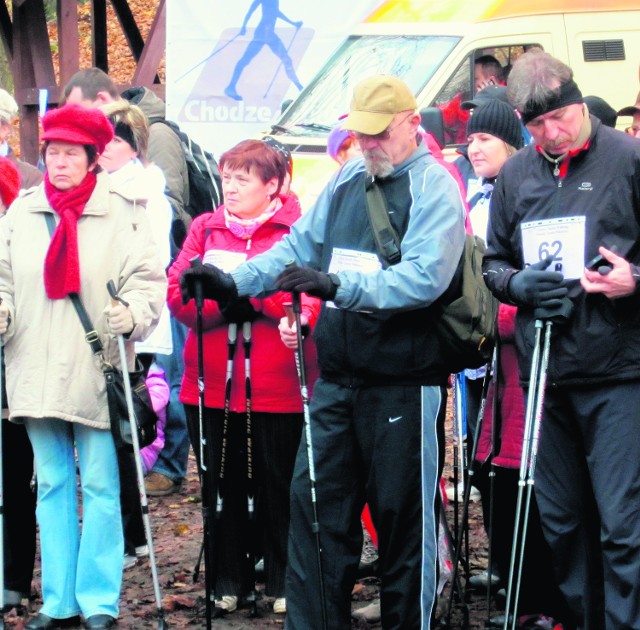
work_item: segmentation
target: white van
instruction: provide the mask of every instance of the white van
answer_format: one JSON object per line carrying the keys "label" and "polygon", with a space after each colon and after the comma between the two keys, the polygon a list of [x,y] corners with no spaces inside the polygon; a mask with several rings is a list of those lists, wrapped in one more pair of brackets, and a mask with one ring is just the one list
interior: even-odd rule
{"label": "white van", "polygon": [[617,110],[633,101],[638,90],[637,79],[640,60],[640,2],[627,0],[458,0],[388,0],[359,25],[284,113],[269,133],[288,146],[294,154],[294,186],[306,210],[337,166],[325,155],[327,134],[348,110],[354,85],[367,76],[389,73],[401,77],[414,91],[420,109],[436,107],[445,112],[445,144],[452,148],[465,137],[466,112],[455,118],[456,104],[474,95],[474,60],[489,54],[499,61],[506,76],[515,59],[530,47],[537,46],[570,65],[583,94],[601,96]]}

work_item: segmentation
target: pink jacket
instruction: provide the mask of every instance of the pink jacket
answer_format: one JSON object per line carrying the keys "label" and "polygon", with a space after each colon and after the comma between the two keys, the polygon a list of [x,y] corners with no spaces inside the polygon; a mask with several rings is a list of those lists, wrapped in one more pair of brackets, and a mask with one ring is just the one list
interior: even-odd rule
{"label": "pink jacket", "polygon": [[153,363],[150,368],[146,379],[146,383],[150,396],[153,408],[158,418],[157,425],[157,437],[151,444],[141,450],[143,469],[145,474],[152,469],[157,459],[160,452],[164,446],[164,429],[166,422],[166,408],[168,404],[170,395],[170,389],[165,378],[165,373],[157,364]]}

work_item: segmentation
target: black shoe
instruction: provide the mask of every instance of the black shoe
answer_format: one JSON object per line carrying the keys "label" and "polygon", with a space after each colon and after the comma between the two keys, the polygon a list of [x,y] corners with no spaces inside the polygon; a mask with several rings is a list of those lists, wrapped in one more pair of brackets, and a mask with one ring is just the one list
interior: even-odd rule
{"label": "black shoe", "polygon": [[63,628],[70,628],[80,626],[80,620],[79,615],[64,619],[58,619],[49,617],[43,614],[39,614],[31,619],[25,626],[25,630],[55,630]]}
{"label": "black shoe", "polygon": [[112,616],[105,614],[95,614],[97,615],[92,615],[85,619],[84,626],[87,630],[107,630],[111,628],[115,628],[117,624],[117,620]]}

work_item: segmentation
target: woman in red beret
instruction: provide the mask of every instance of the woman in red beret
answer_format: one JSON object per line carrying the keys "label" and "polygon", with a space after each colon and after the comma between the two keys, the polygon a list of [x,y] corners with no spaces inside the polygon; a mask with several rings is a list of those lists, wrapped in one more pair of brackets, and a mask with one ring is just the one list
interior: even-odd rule
{"label": "woman in red beret", "polygon": [[[69,105],[47,113],[43,119],[43,157],[46,168],[44,183],[20,196],[0,225],[0,330],[6,350],[7,392],[11,422],[24,423],[33,448],[38,477],[38,520],[40,529],[43,607],[26,625],[26,630],[48,630],[78,624],[80,614],[87,629],[104,629],[116,626],[122,575],[123,544],[116,454],[111,433],[101,359],[93,353],[69,295],[77,292],[103,345],[105,361],[120,365],[116,335],[125,335],[130,370],[134,364],[134,341],[144,338],[155,326],[165,297],[166,281],[143,206],[125,192],[113,187],[98,165],[98,158],[113,135],[113,128],[101,111]],[[112,306],[105,286],[111,278],[128,306]],[[79,524],[76,478],[76,451],[82,491],[82,529]]]}

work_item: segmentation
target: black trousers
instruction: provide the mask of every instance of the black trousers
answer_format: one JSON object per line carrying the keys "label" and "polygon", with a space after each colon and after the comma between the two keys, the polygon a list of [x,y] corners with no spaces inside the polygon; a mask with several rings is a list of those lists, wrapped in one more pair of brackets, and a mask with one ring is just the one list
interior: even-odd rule
{"label": "black trousers", "polygon": [[[294,462],[300,439],[303,414],[252,412],[252,472],[255,501],[255,520],[249,524],[247,498],[249,489],[247,451],[247,418],[245,413],[230,413],[226,437],[223,481],[219,480],[223,434],[224,411],[219,409],[205,409],[204,430],[207,437],[207,464],[210,472],[207,481],[213,544],[215,582],[213,587],[216,597],[227,595],[242,596],[253,590],[253,562],[247,562],[262,553],[264,557],[266,594],[275,597],[285,597],[285,572],[287,561],[287,543],[289,523],[289,494]],[[185,405],[189,433],[196,456],[200,462],[199,420],[197,407]],[[223,504],[221,512],[216,516],[216,502],[219,487]]]}
{"label": "black trousers", "polygon": [[36,501],[35,494],[30,487],[33,474],[33,451],[24,426],[2,419],[2,458],[4,489],[4,572],[5,588],[30,595],[36,548],[36,526],[35,509]]}
{"label": "black trousers", "polygon": [[141,508],[140,495],[137,483],[134,453],[119,449],[117,454],[120,482],[120,494],[125,550],[125,554],[135,555],[135,547],[146,545],[146,538]]}
{"label": "black trousers", "polygon": [[546,391],[537,466],[535,488],[545,536],[552,550],[559,583],[574,616],[574,623],[581,630],[630,630],[640,627],[640,382],[625,382],[581,388],[566,388]]}
{"label": "black trousers", "polygon": [[[368,501],[378,535],[382,577],[381,600],[382,624],[385,629],[411,630],[429,626],[436,600],[437,524],[434,507],[440,467],[439,448],[447,391],[440,387],[396,386],[349,388],[320,379],[316,382],[311,403],[311,430],[316,483],[317,508],[328,625],[332,630],[351,628],[351,596],[362,545],[361,513],[364,503]],[[322,628],[322,613],[317,554],[317,539],[314,531],[307,447],[303,437],[297,457],[291,492],[291,516],[287,578],[287,616],[285,626],[288,630],[309,630]]]}
{"label": "black trousers", "polygon": [[[535,494],[531,498],[522,571],[517,615],[534,614],[544,614],[566,623],[570,615],[555,576],[551,551],[543,535]],[[493,524],[489,536],[492,554],[492,572],[500,576],[502,585],[507,586],[510,566],[518,490],[519,470],[499,467],[495,466],[493,495],[494,509]],[[489,523],[490,488],[489,463],[481,467],[476,476],[476,484],[481,492],[484,523],[486,528]],[[569,630],[570,625],[565,625],[565,630]],[[522,534],[522,520],[519,538]]]}

